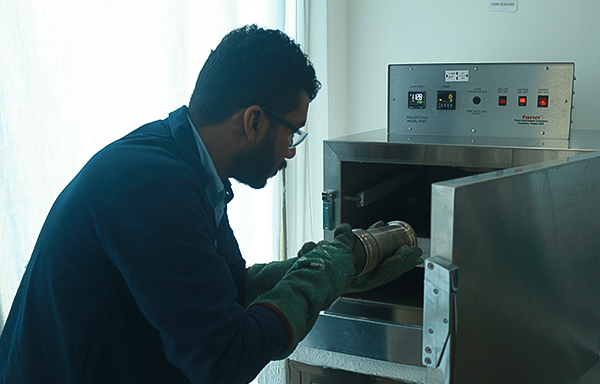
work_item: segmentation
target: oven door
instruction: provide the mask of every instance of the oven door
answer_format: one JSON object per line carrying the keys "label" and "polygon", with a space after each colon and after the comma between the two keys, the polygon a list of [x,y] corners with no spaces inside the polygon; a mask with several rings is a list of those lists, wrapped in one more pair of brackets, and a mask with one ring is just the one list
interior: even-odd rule
{"label": "oven door", "polygon": [[[438,183],[432,185],[431,262],[426,264],[423,348],[431,353],[423,352],[424,365],[434,368],[445,383],[573,383],[599,361],[600,321],[600,256],[600,154],[592,153],[553,161],[496,171]],[[435,282],[445,277],[444,265],[456,266],[459,276],[449,289],[452,302],[445,306],[437,304],[443,288],[448,284]],[[439,314],[441,308],[450,308],[451,313]],[[450,327],[445,326],[443,318],[451,319]],[[445,331],[448,338],[438,336]]]}

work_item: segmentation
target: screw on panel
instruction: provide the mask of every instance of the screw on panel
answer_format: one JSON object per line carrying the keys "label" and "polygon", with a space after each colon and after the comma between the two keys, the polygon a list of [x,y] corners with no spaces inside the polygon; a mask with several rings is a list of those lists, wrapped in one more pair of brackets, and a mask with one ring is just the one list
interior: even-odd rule
{"label": "screw on panel", "polygon": [[550,69],[547,65],[545,68],[545,70],[549,70]]}
{"label": "screw on panel", "polygon": [[425,352],[429,354],[432,353],[432,349],[430,347],[426,347],[425,350]]}
{"label": "screw on panel", "polygon": [[425,363],[429,365],[430,364],[432,363],[432,360],[429,358],[425,358]]}
{"label": "screw on panel", "polygon": [[411,129],[412,131],[412,127],[408,127],[409,132]]}
{"label": "screw on panel", "polygon": [[434,289],[433,292],[433,293],[437,295],[439,293],[438,289]]}
{"label": "screw on panel", "polygon": [[411,71],[413,71],[413,68],[411,67],[408,69]]}
{"label": "screw on panel", "polygon": [[428,266],[429,269],[432,270],[434,269],[434,264],[433,263],[429,263]]}
{"label": "screw on panel", "polygon": [[474,70],[477,71],[478,69],[478,67],[474,67]]}
{"label": "screw on panel", "polygon": [[446,318],[444,318],[443,321],[444,324],[448,324],[449,320]]}
{"label": "screw on panel", "polygon": [[392,97],[392,101],[395,101],[396,100],[395,96],[393,99]]}
{"label": "screw on panel", "polygon": [[476,132],[476,129],[472,129],[471,132],[474,133]]}
{"label": "screw on panel", "polygon": [[408,140],[411,141],[412,139],[412,137],[408,137]]}
{"label": "screw on panel", "polygon": [[428,331],[428,333],[433,334],[434,332],[435,331],[431,328],[429,328]]}
{"label": "screw on panel", "polygon": [[541,131],[540,133],[541,135],[545,135],[545,131]]}

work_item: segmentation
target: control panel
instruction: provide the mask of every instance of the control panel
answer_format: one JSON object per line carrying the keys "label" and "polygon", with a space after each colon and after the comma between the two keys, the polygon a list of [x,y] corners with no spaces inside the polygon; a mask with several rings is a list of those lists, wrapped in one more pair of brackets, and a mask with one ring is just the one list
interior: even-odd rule
{"label": "control panel", "polygon": [[574,63],[485,63],[481,64],[391,64],[388,69],[388,133],[416,136],[438,136],[545,139],[568,140],[570,131],[574,75]]}

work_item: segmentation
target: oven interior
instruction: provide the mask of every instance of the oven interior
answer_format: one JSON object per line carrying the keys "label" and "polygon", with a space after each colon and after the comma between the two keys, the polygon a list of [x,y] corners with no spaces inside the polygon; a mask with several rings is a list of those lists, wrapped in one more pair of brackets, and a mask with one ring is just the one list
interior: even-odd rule
{"label": "oven interior", "polygon": [[[495,170],[488,168],[472,168],[449,166],[359,162],[341,162],[341,188],[340,205],[341,222],[350,224],[354,228],[366,228],[379,220],[386,222],[400,220],[409,224],[417,233],[419,245],[423,252],[423,258],[429,257],[429,245],[431,226],[431,185],[438,182],[476,175]],[[424,268],[420,266],[404,274],[394,281],[366,292],[344,294],[341,299],[334,303],[326,312],[332,314],[403,324],[422,326]]]}

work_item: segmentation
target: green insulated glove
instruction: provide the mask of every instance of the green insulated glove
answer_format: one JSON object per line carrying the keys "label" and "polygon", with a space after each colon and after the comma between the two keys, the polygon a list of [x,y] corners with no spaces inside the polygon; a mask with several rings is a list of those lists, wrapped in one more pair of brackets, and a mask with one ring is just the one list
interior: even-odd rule
{"label": "green insulated glove", "polygon": [[387,283],[397,278],[417,265],[422,263],[423,261],[420,257],[422,253],[420,249],[416,247],[409,247],[405,245],[396,251],[394,255],[385,260],[371,272],[365,275],[359,277],[353,280],[349,288],[346,292],[359,292],[366,291]]}
{"label": "green insulated glove", "polygon": [[276,261],[265,264],[254,264],[248,271],[246,276],[245,291],[245,304],[251,303],[261,294],[273,289],[275,286],[293,265],[299,257],[304,256],[315,248],[319,246],[327,243],[324,239],[317,243],[310,242],[305,243],[299,251],[297,257],[292,258],[282,261]]}
{"label": "green insulated glove", "polygon": [[245,286],[245,303],[246,305],[253,302],[259,295],[273,289],[276,285],[294,264],[299,258],[295,257],[282,261],[276,261],[266,264],[255,264],[247,271]]}
{"label": "green insulated glove", "polygon": [[260,295],[250,306],[263,305],[276,309],[287,321],[292,334],[290,345],[277,359],[282,359],[288,356],[312,328],[317,319],[319,312],[328,307],[348,288],[355,272],[354,267],[354,258],[352,251],[354,244],[354,237],[351,227],[347,224],[342,224],[335,229],[333,241],[316,247],[297,259],[292,266],[274,288]]}
{"label": "green insulated glove", "polygon": [[299,251],[298,250],[297,256],[300,257],[304,256],[317,247],[328,243],[326,240],[322,240],[317,243],[315,243],[311,241],[304,244],[303,245]]}
{"label": "green insulated glove", "polygon": [[[417,265],[421,264],[423,260],[419,258],[423,252],[419,248],[403,246],[392,256],[383,262],[370,273],[353,280],[347,292],[358,292],[367,291],[389,282],[397,278]],[[368,228],[368,230],[382,227],[385,225],[384,221],[377,221]]]}

